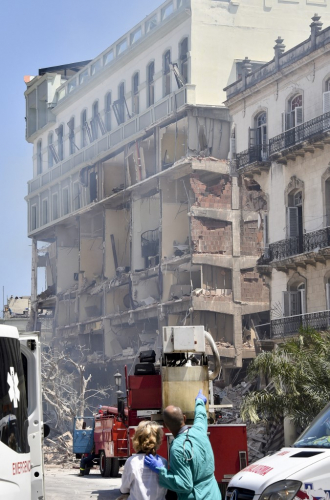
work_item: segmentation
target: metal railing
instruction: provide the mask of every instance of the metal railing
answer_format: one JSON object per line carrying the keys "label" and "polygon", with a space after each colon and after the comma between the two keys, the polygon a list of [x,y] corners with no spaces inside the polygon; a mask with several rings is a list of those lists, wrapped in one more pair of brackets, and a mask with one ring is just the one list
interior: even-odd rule
{"label": "metal railing", "polygon": [[256,145],[249,148],[249,149],[237,154],[236,157],[236,168],[239,169],[256,162],[262,162],[268,160],[269,152],[269,148],[267,144],[261,145]]}
{"label": "metal railing", "polygon": [[304,314],[292,316],[285,317],[271,321],[271,338],[282,338],[287,336],[291,336],[297,334],[301,328],[308,328],[320,331],[327,330],[330,328],[330,312],[328,309],[327,311],[323,311]]}
{"label": "metal railing", "polygon": [[330,246],[330,226],[322,229],[304,234],[300,237],[293,237],[270,244],[268,251],[268,258],[264,257],[264,261],[282,260],[291,256],[313,251]]}
{"label": "metal railing", "polygon": [[330,112],[327,112],[313,119],[303,123],[280,134],[274,137],[269,140],[269,154],[271,155],[285,149],[305,141],[313,137],[330,130]]}
{"label": "metal railing", "polygon": [[141,234],[141,241],[142,257],[147,258],[151,256],[155,256],[159,254],[159,230],[158,228],[154,230],[148,230]]}
{"label": "metal railing", "polygon": [[93,161],[98,155],[117,147],[122,142],[138,134],[144,133],[145,129],[151,126],[160,120],[165,118],[186,104],[194,102],[194,85],[188,85],[170,94],[147,109],[110,131],[105,133],[102,137],[72,155],[67,159],[56,164],[45,173],[40,174],[36,177],[28,182],[28,193],[30,194],[45,186],[51,182],[86,162]]}

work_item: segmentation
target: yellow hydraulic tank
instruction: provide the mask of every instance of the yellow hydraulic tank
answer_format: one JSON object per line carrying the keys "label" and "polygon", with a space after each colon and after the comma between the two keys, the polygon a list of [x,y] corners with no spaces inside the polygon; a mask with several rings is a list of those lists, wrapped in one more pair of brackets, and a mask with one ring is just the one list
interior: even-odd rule
{"label": "yellow hydraulic tank", "polygon": [[[181,408],[188,420],[192,420],[194,417],[195,399],[200,389],[208,398],[209,386],[208,366],[192,366],[170,367],[164,366],[161,368],[162,380],[162,399],[163,409],[170,405],[177,406]],[[207,401],[206,409],[208,415],[208,403]]]}

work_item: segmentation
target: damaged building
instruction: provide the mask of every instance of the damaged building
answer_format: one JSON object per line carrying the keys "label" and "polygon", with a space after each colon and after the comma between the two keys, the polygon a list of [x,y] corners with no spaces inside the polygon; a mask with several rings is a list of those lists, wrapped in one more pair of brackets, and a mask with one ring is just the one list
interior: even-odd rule
{"label": "damaged building", "polygon": [[[159,331],[164,325],[203,324],[216,340],[222,360],[224,377],[256,355],[253,340],[256,326],[268,321],[269,290],[264,278],[254,268],[264,249],[264,214],[267,210],[267,200],[256,181],[232,173],[229,152],[233,131],[228,109],[222,105],[222,88],[240,76],[246,47],[255,47],[254,69],[271,55],[265,37],[272,41],[277,34],[276,20],[283,20],[283,12],[293,12],[294,4],[272,1],[266,10],[256,1],[174,0],[163,4],[93,60],[44,69],[35,77],[26,77],[26,138],[33,146],[33,177],[28,184],[28,233],[32,241],[32,309],[36,326],[38,309],[47,310],[53,317],[53,343],[74,349],[78,345],[88,348],[87,362],[110,362],[114,371],[134,362],[140,349],[159,348]],[[308,2],[296,15],[285,21],[283,31],[293,43],[301,36],[301,18],[314,7]],[[37,276],[40,267],[45,270],[48,289],[38,295]],[[251,29],[245,31],[243,48],[239,27],[245,28],[247,22]],[[220,57],[215,47],[226,47],[226,53]],[[255,18],[255,10],[259,13],[259,25]]]}

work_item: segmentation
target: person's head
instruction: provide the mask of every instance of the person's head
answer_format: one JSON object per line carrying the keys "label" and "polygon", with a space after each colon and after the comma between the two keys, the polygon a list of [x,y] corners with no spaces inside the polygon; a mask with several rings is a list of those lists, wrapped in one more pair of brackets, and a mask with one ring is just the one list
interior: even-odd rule
{"label": "person's head", "polygon": [[185,424],[186,420],[186,415],[184,415],[182,411],[179,407],[171,406],[167,406],[163,412],[164,423],[167,428],[171,431],[174,437],[176,437],[180,430]]}
{"label": "person's head", "polygon": [[163,437],[163,431],[159,424],[155,422],[149,421],[143,421],[139,423],[134,436],[132,440],[133,447],[136,452],[142,452],[148,454],[156,455],[157,450],[161,445]]}

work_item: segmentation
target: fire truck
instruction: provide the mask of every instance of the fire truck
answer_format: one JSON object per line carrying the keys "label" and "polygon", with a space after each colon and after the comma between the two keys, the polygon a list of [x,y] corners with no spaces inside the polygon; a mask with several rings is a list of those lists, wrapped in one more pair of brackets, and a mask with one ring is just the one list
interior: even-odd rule
{"label": "fire truck", "polygon": [[[211,335],[205,331],[203,326],[179,326],[174,327],[163,327],[162,336],[162,356],[157,363],[154,351],[140,351],[139,360],[135,367],[133,375],[129,375],[125,366],[126,397],[118,400],[118,408],[102,406],[93,418],[80,417],[75,420],[74,435],[74,454],[90,453],[93,448],[99,462],[100,469],[102,476],[116,476],[121,463],[134,452],[132,445],[132,438],[140,421],[145,420],[154,420],[163,426],[162,409],[170,405],[179,406],[187,418],[187,424],[192,426],[194,418],[195,397],[200,389],[209,396],[206,408],[209,418],[208,435],[215,455],[215,475],[220,487],[224,492],[231,477],[246,466],[248,461],[246,428],[245,424],[218,424],[215,420],[215,410],[221,408],[213,404],[213,380],[218,377],[220,370],[220,360],[217,348]],[[172,434],[164,427],[164,439],[158,453],[168,459],[170,444],[173,438]],[[206,351],[206,340],[211,347],[213,354],[213,369],[210,371],[210,363]]]}

